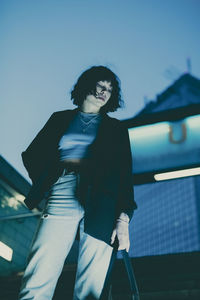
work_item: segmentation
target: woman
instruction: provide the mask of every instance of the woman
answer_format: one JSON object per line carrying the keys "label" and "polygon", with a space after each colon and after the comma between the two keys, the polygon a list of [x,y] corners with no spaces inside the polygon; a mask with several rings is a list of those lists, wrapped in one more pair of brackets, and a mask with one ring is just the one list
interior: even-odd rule
{"label": "woman", "polygon": [[129,243],[128,224],[136,207],[133,197],[132,178],[132,166],[130,145],[127,129],[123,128],[119,120],[108,116],[107,112],[115,111],[121,105],[120,86],[118,77],[109,69],[103,66],[94,66],[86,71],[80,76],[71,93],[71,99],[78,108],[54,113],[27,149],[22,154],[24,164],[33,183],[31,190],[25,202],[30,209],[37,207],[43,198],[47,199],[37,231],[35,235],[22,283],[19,299],[33,299],[37,300],[52,299],[56,284],[63,267],[64,262],[79,230],[79,252],[76,279],[74,291],[74,299],[99,299],[102,292],[115,240],[118,240],[119,249],[129,250]]}

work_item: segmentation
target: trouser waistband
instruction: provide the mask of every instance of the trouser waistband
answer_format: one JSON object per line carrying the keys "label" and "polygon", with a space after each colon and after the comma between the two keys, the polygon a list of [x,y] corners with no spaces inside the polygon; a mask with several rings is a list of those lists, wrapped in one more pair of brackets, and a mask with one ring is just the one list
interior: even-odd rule
{"label": "trouser waistband", "polygon": [[77,173],[75,174],[83,172],[89,173],[89,169],[90,169],[88,164],[85,164],[81,163],[83,164],[69,163],[63,163],[62,166],[63,166],[63,170],[64,174],[75,173]]}

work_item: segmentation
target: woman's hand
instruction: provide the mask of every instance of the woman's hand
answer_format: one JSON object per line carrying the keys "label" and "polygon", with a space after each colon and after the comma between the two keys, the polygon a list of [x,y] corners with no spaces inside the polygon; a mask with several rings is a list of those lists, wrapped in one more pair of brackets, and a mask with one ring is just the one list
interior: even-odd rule
{"label": "woman's hand", "polygon": [[123,218],[119,217],[117,220],[115,229],[113,231],[111,238],[111,245],[113,244],[116,238],[117,237],[119,244],[118,250],[121,250],[126,249],[127,253],[128,252],[130,247],[129,232],[129,225],[128,221]]}

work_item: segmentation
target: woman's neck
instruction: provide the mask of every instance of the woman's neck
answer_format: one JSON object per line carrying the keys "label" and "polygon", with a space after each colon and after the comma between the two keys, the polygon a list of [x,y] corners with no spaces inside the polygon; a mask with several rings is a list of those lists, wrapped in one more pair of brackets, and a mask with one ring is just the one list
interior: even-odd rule
{"label": "woman's neck", "polygon": [[100,109],[97,107],[89,105],[87,105],[81,104],[83,105],[79,107],[79,110],[82,112],[87,113],[96,114],[100,113]]}

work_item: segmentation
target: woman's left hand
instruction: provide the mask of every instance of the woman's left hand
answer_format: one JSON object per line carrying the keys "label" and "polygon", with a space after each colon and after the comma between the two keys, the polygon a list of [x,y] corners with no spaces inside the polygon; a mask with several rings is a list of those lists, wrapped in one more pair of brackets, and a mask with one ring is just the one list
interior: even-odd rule
{"label": "woman's left hand", "polygon": [[118,219],[117,218],[116,226],[114,230],[113,231],[111,238],[111,246],[114,242],[116,237],[117,237],[119,244],[118,250],[121,250],[126,249],[127,253],[128,252],[130,247],[129,232],[129,223],[125,221]]}

